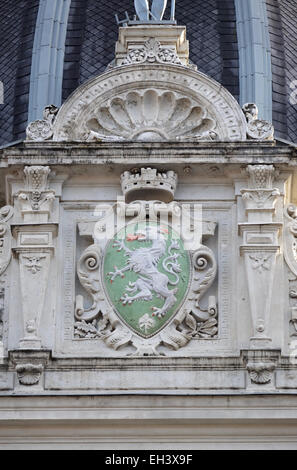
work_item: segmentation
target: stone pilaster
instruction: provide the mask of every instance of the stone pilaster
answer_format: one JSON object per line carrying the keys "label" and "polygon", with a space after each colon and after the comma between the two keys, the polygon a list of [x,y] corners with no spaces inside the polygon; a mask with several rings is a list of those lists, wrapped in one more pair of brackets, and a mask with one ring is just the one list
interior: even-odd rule
{"label": "stone pilaster", "polygon": [[278,238],[281,225],[273,221],[275,210],[275,204],[280,194],[279,190],[273,187],[273,183],[275,175],[275,169],[273,165],[248,165],[247,170],[249,178],[249,187],[241,190],[242,196],[245,206],[247,222],[239,224],[239,231],[243,238],[243,242],[240,248],[240,253],[244,257],[245,263],[253,329],[253,334],[250,340],[250,347],[257,349],[266,348],[270,346],[271,342],[270,331],[270,323],[271,301],[274,275],[275,271],[276,258],[279,251],[279,242]]}
{"label": "stone pilaster", "polygon": [[13,251],[19,262],[20,282],[24,335],[19,344],[20,349],[40,349],[42,345],[39,333],[42,315],[44,310],[51,260],[54,253],[54,240],[57,234],[57,224],[51,223],[51,213],[55,199],[55,191],[48,188],[48,177],[51,171],[49,167],[33,166],[24,168],[25,180],[24,188],[14,195],[19,218],[24,221],[13,227],[14,245]]}

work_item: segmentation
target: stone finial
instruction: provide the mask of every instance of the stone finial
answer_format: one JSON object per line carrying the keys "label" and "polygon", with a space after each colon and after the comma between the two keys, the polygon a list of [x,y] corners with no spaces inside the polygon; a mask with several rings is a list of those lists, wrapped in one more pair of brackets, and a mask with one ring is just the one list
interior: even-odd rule
{"label": "stone finial", "polygon": [[248,138],[256,140],[274,140],[274,128],[272,124],[268,121],[258,119],[258,108],[256,104],[252,103],[246,103],[242,108],[246,118],[247,122],[247,134]]}
{"label": "stone finial", "polygon": [[49,105],[45,107],[43,114],[43,119],[34,121],[30,123],[27,127],[26,132],[26,140],[37,141],[41,141],[50,140],[53,135],[53,124],[57,114],[59,110],[59,108],[53,105]]}
{"label": "stone finial", "polygon": [[121,180],[122,190],[127,202],[131,202],[136,199],[151,200],[155,199],[165,202],[170,202],[173,200],[177,184],[177,174],[173,171],[161,172],[156,169],[148,168],[140,168],[135,174],[128,170],[121,175]]}

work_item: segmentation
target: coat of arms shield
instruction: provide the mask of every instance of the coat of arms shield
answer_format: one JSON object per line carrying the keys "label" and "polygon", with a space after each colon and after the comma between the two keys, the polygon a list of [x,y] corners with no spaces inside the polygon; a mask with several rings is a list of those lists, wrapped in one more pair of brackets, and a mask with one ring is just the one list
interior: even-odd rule
{"label": "coat of arms shield", "polygon": [[128,224],[119,231],[106,247],[102,270],[103,282],[109,300],[119,317],[127,326],[140,336],[147,338],[154,336],[170,322],[178,311],[185,299],[190,284],[191,262],[189,254],[185,249],[181,239],[171,226],[149,221]]}

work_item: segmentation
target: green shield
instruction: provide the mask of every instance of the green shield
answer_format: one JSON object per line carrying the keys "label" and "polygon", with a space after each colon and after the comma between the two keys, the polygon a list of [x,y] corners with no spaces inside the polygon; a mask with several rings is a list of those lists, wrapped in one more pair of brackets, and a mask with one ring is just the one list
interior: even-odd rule
{"label": "green shield", "polygon": [[144,221],[129,224],[117,233],[113,240],[108,243],[106,247],[103,266],[103,282],[108,297],[115,310],[123,322],[139,335],[146,338],[152,337],[171,321],[183,302],[187,293],[190,282],[191,264],[189,254],[185,249],[181,240],[170,226],[153,222]]}

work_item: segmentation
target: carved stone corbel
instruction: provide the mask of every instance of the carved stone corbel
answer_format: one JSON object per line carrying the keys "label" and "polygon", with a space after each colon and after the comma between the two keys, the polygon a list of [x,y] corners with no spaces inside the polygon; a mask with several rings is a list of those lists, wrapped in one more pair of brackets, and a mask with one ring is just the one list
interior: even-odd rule
{"label": "carved stone corbel", "polygon": [[275,363],[271,362],[249,362],[247,365],[247,369],[249,373],[251,381],[256,384],[260,384],[258,385],[270,383],[272,379],[272,374],[276,367]]}
{"label": "carved stone corbel", "polygon": [[50,356],[50,352],[46,350],[32,351],[25,351],[16,350],[12,351],[9,351],[9,367],[13,372],[15,370],[18,381],[17,387],[26,387],[34,386],[42,389],[42,383],[41,379],[45,368],[49,360]]}
{"label": "carved stone corbel", "polygon": [[242,356],[245,367],[247,371],[247,388],[253,389],[257,389],[259,387],[265,387],[272,388],[275,386],[274,379],[274,373],[276,368],[279,361],[280,354],[280,350],[257,350],[242,350]]}
{"label": "carved stone corbel", "polygon": [[245,205],[248,221],[244,223],[239,224],[239,231],[243,238],[243,243],[240,248],[240,252],[244,256],[247,278],[251,313],[253,328],[253,335],[250,339],[250,344],[252,348],[263,348],[268,347],[271,342],[269,330],[272,291],[276,259],[276,257],[279,252],[279,245],[278,238],[281,225],[273,222],[274,208],[277,199],[280,195],[279,189],[273,187],[273,182],[275,174],[275,169],[273,165],[249,165],[247,171],[249,178],[249,188],[241,190],[243,201]]}

